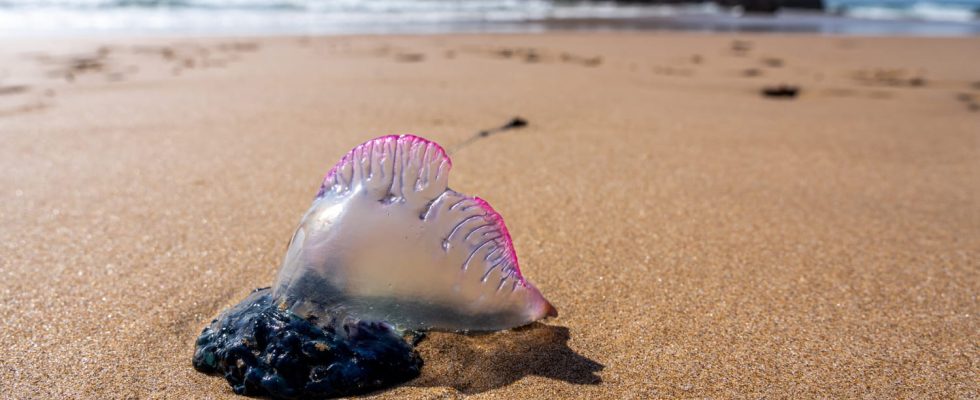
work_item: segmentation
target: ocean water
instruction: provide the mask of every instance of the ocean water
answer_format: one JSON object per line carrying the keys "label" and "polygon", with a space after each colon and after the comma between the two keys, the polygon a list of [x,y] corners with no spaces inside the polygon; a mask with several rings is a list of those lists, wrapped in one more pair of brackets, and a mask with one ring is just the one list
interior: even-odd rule
{"label": "ocean water", "polygon": [[666,5],[640,5],[609,2],[530,0],[94,0],[0,0],[0,36],[91,35],[107,34],[184,35],[313,34],[495,32],[535,32],[562,29],[593,30],[621,30],[770,31],[845,34],[980,35],[979,0],[825,0],[826,13],[784,11],[772,16],[746,15],[737,8],[725,8],[710,2]]}

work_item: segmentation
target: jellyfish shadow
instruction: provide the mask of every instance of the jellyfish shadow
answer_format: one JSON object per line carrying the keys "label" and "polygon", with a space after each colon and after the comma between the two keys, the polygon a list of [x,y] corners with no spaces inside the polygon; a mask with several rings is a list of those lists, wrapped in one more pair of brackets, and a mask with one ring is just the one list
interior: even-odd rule
{"label": "jellyfish shadow", "polygon": [[595,373],[604,369],[604,365],[577,353],[566,345],[571,336],[568,328],[535,323],[528,326],[498,333],[466,334],[432,333],[418,348],[426,362],[422,376],[408,385],[419,387],[451,387],[464,394],[477,394],[509,385],[527,376],[534,375],[580,385],[597,385],[602,383],[601,378]]}

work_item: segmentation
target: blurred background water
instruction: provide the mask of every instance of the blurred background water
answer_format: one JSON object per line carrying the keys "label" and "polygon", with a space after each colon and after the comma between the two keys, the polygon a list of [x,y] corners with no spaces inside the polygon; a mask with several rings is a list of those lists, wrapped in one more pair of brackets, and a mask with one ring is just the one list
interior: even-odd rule
{"label": "blurred background water", "polygon": [[594,30],[647,29],[712,31],[765,31],[861,34],[980,35],[980,0],[724,0],[702,1],[667,0],[651,1],[463,0],[0,0],[0,36],[131,34],[197,34],[201,35],[395,33],[496,32],[535,32],[560,29]]}

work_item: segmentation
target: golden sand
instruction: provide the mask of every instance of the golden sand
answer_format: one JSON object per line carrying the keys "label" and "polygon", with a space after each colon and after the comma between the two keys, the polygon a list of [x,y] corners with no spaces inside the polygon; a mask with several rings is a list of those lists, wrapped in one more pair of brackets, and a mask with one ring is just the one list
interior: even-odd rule
{"label": "golden sand", "polygon": [[[212,39],[6,40],[0,48],[0,237],[0,398],[236,398],[222,378],[197,374],[190,364],[195,336],[219,311],[238,302],[253,288],[271,285],[290,235],[328,168],[353,145],[387,133],[417,133],[453,149],[453,188],[486,198],[506,218],[526,274],[559,309],[561,317],[514,331],[468,336],[435,333],[419,346],[426,363],[422,377],[378,397],[431,399],[473,395],[484,398],[898,398],[974,398],[978,397],[980,253],[980,40],[787,36],[580,33],[538,35]],[[464,143],[477,131],[501,125],[516,115],[528,119],[528,127]],[[801,87],[796,99],[764,99],[759,90],[778,83]]]}

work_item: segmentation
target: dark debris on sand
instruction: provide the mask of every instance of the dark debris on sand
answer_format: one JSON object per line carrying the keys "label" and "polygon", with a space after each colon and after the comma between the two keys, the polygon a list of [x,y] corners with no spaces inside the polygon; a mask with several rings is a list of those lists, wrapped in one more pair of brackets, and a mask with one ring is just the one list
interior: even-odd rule
{"label": "dark debris on sand", "polygon": [[520,117],[514,117],[507,123],[499,127],[493,129],[480,131],[478,134],[479,136],[484,137],[490,136],[491,134],[508,130],[526,127],[528,124],[527,120]]}
{"label": "dark debris on sand", "polygon": [[450,154],[454,153],[478,140],[489,137],[496,134],[512,130],[524,128],[530,124],[526,119],[518,116],[515,116],[505,124],[494,128],[479,131],[464,141],[458,144],[450,149]]}
{"label": "dark debris on sand", "polygon": [[317,324],[280,308],[272,298],[270,289],[257,289],[240,304],[225,312],[204,329],[197,341],[193,364],[198,371],[210,374],[223,375],[236,394],[252,396],[268,396],[281,399],[307,399],[346,396],[366,393],[413,379],[419,375],[423,361],[409,342],[382,323],[364,321],[344,323],[335,329],[332,324],[323,329]]}
{"label": "dark debris on sand", "polygon": [[796,86],[784,85],[776,85],[778,86],[764,87],[761,92],[764,97],[772,98],[791,99],[797,97],[800,91],[800,88]]}

